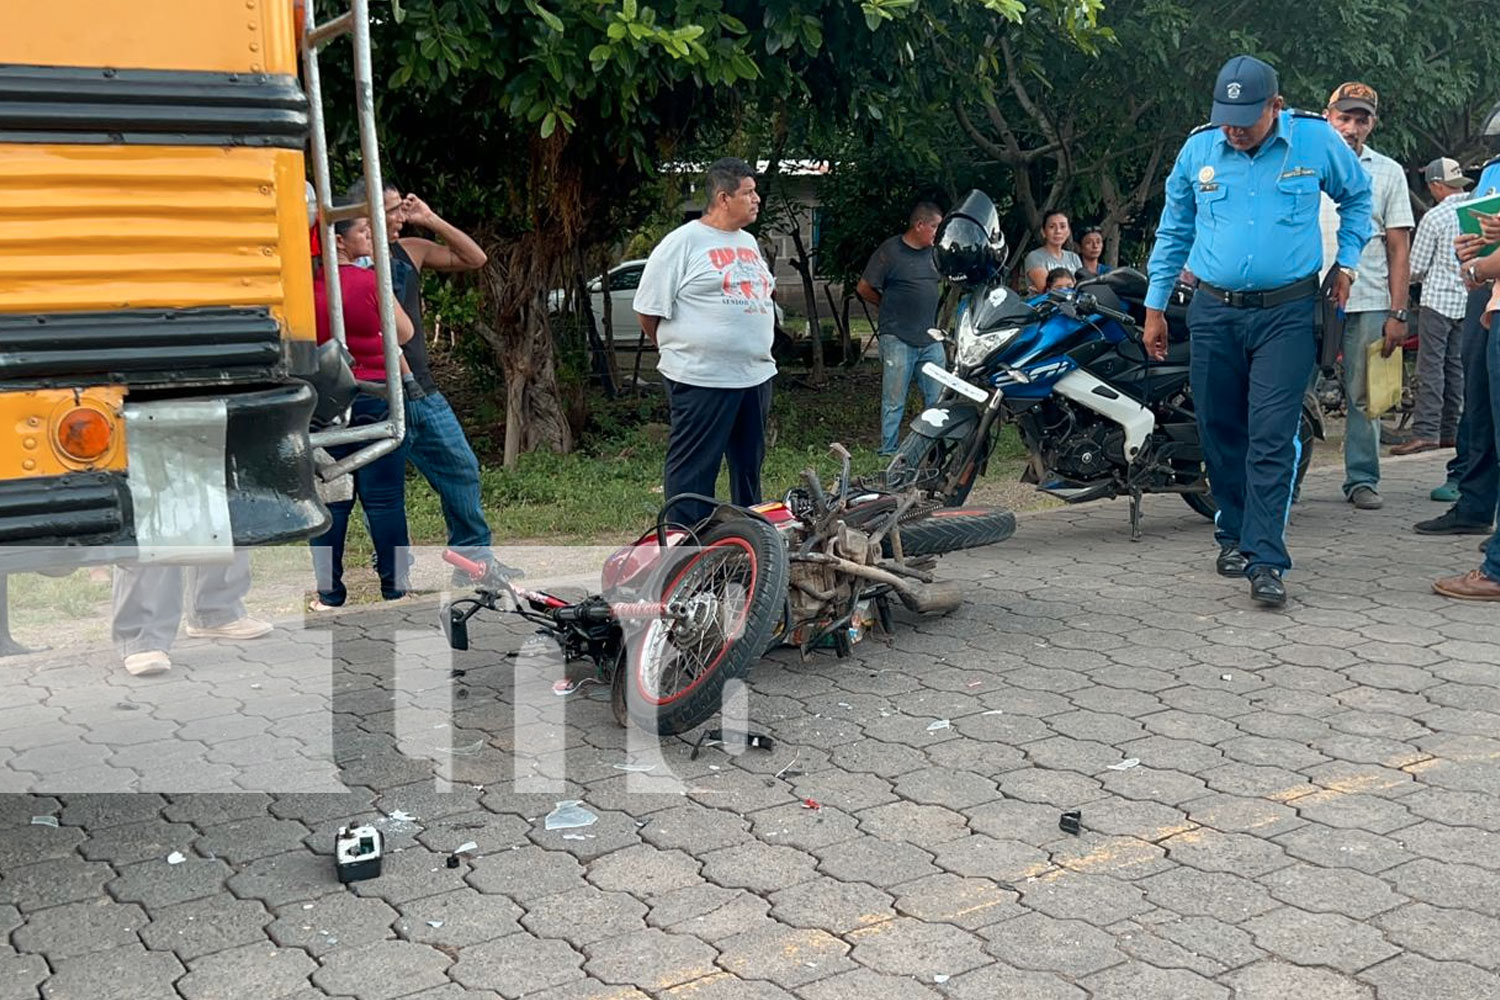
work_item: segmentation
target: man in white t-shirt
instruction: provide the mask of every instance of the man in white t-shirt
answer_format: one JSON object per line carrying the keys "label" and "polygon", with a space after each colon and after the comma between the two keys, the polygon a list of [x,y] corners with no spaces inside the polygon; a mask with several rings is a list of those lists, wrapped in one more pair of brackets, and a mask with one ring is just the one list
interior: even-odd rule
{"label": "man in white t-shirt", "polygon": [[[664,473],[664,493],[667,500],[682,494],[714,496],[721,463],[728,458],[731,501],[742,506],[760,502],[765,427],[771,404],[771,383],[777,369],[771,355],[774,326],[773,278],[753,237],[742,228],[756,220],[760,204],[751,167],[741,159],[725,158],[711,163],[706,176],[706,206],[701,217],[675,229],[650,254],[633,302],[643,330],[658,346],[659,366],[668,395],[671,427]],[[712,511],[705,501],[683,501],[668,512],[672,521],[692,524]]]}

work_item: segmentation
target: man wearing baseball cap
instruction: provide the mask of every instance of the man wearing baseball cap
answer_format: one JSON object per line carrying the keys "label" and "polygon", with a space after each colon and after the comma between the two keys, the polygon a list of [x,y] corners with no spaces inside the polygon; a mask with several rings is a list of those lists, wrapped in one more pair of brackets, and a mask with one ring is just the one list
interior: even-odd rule
{"label": "man wearing baseball cap", "polygon": [[1443,157],[1432,160],[1422,172],[1435,207],[1424,214],[1417,227],[1411,258],[1411,279],[1422,284],[1421,306],[1418,315],[1419,345],[1417,367],[1417,382],[1412,441],[1392,448],[1392,455],[1412,454],[1454,445],[1463,404],[1464,374],[1460,334],[1467,296],[1452,247],[1459,230],[1455,204],[1465,199],[1471,183],[1454,159]]}
{"label": "man wearing baseball cap", "polygon": [[1211,125],[1196,130],[1181,148],[1166,184],[1166,200],[1150,259],[1144,340],[1153,358],[1166,357],[1167,328],[1163,311],[1183,264],[1200,279],[1187,316],[1192,337],[1191,384],[1206,471],[1219,511],[1215,522],[1219,575],[1249,577],[1252,601],[1278,607],[1287,599],[1281,574],[1292,566],[1284,536],[1299,456],[1302,398],[1315,364],[1314,328],[1322,253],[1318,217],[1321,192],[1327,192],[1339,206],[1336,301],[1346,303],[1371,223],[1371,183],[1350,148],[1321,116],[1285,110],[1275,69],[1250,55],[1239,55],[1223,65],[1214,88]]}
{"label": "man wearing baseball cap", "polygon": [[[1413,218],[1404,169],[1399,164],[1368,145],[1367,140],[1377,124],[1378,95],[1370,85],[1355,80],[1340,85],[1330,94],[1324,116],[1357,156],[1371,183],[1372,233],[1361,254],[1357,268],[1360,278],[1351,290],[1345,309],[1342,348],[1345,398],[1348,402],[1344,443],[1345,475],[1343,494],[1357,509],[1379,509],[1383,502],[1379,494],[1379,418],[1368,416],[1356,401],[1364,399],[1367,385],[1366,362],[1369,345],[1383,341],[1381,355],[1388,358],[1408,336],[1409,259]],[[1338,220],[1330,201],[1324,199],[1323,224],[1325,255],[1333,257],[1329,248]]]}

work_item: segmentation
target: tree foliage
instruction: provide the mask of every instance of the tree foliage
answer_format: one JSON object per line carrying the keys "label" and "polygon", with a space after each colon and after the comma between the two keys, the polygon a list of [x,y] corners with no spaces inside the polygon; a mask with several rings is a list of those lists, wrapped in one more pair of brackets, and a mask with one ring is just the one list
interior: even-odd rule
{"label": "tree foliage", "polygon": [[[385,146],[397,179],[482,235],[492,255],[482,280],[487,305],[475,326],[496,355],[506,381],[505,461],[535,447],[568,450],[573,442],[559,389],[547,304],[549,289],[570,286],[569,271],[650,211],[650,183],[656,168],[709,124],[797,114],[853,122],[879,117],[901,95],[892,69],[914,57],[909,32],[931,14],[923,0],[617,0],[402,0],[374,25],[377,75],[385,82],[377,102]],[[966,7],[999,34],[1028,12],[1021,0],[945,0],[943,7]],[[1096,8],[1098,0],[1035,0],[1037,9],[1068,22]]]}
{"label": "tree foliage", "polygon": [[911,201],[927,195],[945,203],[971,184],[985,187],[1007,214],[1008,234],[1018,251],[1052,206],[1105,224],[1109,253],[1140,257],[1154,220],[1163,176],[1186,133],[1206,116],[1216,68],[1237,51],[1253,52],[1277,65],[1291,103],[1316,110],[1342,79],[1364,79],[1382,94],[1382,121],[1372,143],[1412,167],[1435,155],[1473,156],[1473,125],[1500,73],[1500,49],[1479,44],[1474,8],[1389,0],[1339,4],[1286,0],[947,0],[402,0],[391,0],[374,27],[382,139],[393,177],[482,239],[492,252],[475,329],[493,352],[506,380],[506,459],[525,449],[572,445],[553,352],[546,292],[575,284],[574,275],[674,201],[664,163],[729,153],[776,163],[792,157],[834,161],[825,189],[820,274],[851,278],[879,239],[899,230]]}

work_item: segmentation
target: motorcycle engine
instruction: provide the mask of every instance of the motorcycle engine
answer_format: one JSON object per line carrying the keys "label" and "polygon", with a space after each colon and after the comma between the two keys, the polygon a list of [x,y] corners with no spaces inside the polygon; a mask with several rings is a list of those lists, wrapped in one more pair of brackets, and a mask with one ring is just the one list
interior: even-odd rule
{"label": "motorcycle engine", "polygon": [[[789,566],[790,577],[789,598],[794,622],[824,622],[833,616],[834,609],[847,607],[861,581],[837,571],[835,567],[818,563],[794,562]],[[841,523],[820,551],[840,557],[861,565],[873,565],[881,553],[878,545],[871,545],[869,534]],[[800,528],[788,540],[790,549],[797,552],[807,535]]]}
{"label": "motorcycle engine", "polygon": [[1088,411],[1083,411],[1066,404],[1054,404],[1067,411],[1060,419],[1051,421],[1043,440],[1042,453],[1047,466],[1056,474],[1077,482],[1090,482],[1108,475],[1112,465],[1124,465],[1124,429]]}

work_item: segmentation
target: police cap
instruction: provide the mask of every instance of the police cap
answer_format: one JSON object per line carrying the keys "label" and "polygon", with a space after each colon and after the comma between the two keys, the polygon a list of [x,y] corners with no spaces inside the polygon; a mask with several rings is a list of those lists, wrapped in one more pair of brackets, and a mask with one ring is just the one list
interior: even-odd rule
{"label": "police cap", "polygon": [[1215,84],[1211,124],[1218,126],[1248,127],[1260,117],[1266,103],[1279,92],[1279,81],[1275,70],[1265,62],[1248,55],[1239,55],[1230,59],[1222,68]]}

